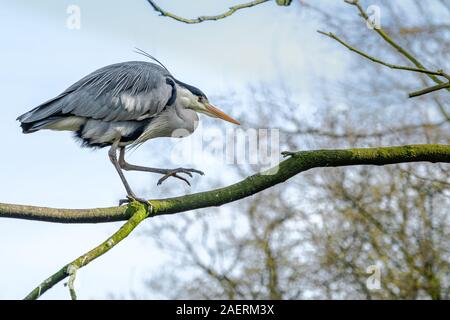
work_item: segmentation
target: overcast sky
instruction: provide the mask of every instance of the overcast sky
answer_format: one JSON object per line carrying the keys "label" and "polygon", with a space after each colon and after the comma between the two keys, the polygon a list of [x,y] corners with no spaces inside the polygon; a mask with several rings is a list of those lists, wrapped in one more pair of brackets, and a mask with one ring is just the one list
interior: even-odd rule
{"label": "overcast sky", "polygon": [[[282,8],[270,3],[239,12],[226,20],[195,25],[186,25],[156,15],[145,0],[121,1],[62,1],[58,0],[24,1],[1,1],[0,22],[0,37],[3,43],[0,55],[0,83],[2,102],[0,109],[0,134],[3,138],[0,174],[0,202],[70,208],[115,206],[118,199],[124,196],[124,190],[107,156],[107,150],[93,151],[80,148],[69,133],[41,132],[30,135],[23,135],[15,119],[19,115],[60,93],[75,81],[98,68],[113,63],[144,58],[132,52],[134,47],[139,47],[158,57],[178,79],[201,88],[210,97],[241,91],[250,84],[283,82],[298,93],[300,97],[306,97],[311,79],[339,77],[344,60],[329,51],[337,46],[317,35],[318,26],[295,6]],[[65,264],[101,242],[119,227],[120,223],[93,225],[67,225],[0,219],[0,299],[22,298],[36,285]],[[79,298],[104,298],[111,294],[119,295],[141,290],[144,271],[157,272],[162,256],[140,236],[138,231],[110,252],[79,272],[77,278]],[[177,0],[168,2],[160,1],[167,9],[184,16],[219,13],[236,1],[191,1]],[[150,141],[131,156],[132,162],[150,166],[157,163],[158,153],[169,152],[170,143]],[[142,174],[128,174],[130,182],[136,190],[148,190],[148,197],[161,196],[161,190],[156,190],[157,176]],[[77,5],[81,10],[81,30],[69,30],[66,25],[68,5]],[[173,195],[209,189],[208,183],[197,184],[195,179],[193,187],[189,190],[176,181],[168,184]],[[219,162],[207,162],[188,164],[205,170],[210,178],[224,171]],[[42,298],[69,298],[67,290],[60,284]],[[226,112],[245,123],[245,119],[239,118],[241,106],[237,105]],[[216,124],[223,132],[232,125],[222,123]],[[181,158],[174,166],[186,165]],[[212,119],[201,118],[201,121],[216,121]]]}

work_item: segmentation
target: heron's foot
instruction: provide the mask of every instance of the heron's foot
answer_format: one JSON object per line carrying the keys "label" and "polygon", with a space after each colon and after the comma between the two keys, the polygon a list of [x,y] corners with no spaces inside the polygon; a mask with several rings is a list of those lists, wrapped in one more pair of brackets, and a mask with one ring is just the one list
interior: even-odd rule
{"label": "heron's foot", "polygon": [[125,204],[128,204],[134,201],[136,201],[146,206],[151,206],[149,201],[142,198],[136,197],[137,196],[132,196],[128,195],[126,199],[121,199],[119,202],[119,206],[121,206]]}
{"label": "heron's foot", "polygon": [[194,173],[201,175],[205,175],[202,171],[194,169],[181,168],[178,168],[174,169],[168,170],[166,174],[160,179],[158,181],[157,185],[158,185],[162,184],[165,180],[171,177],[177,178],[185,182],[190,186],[191,185],[189,181],[184,177],[179,175],[179,173],[182,173],[187,175],[192,178]]}

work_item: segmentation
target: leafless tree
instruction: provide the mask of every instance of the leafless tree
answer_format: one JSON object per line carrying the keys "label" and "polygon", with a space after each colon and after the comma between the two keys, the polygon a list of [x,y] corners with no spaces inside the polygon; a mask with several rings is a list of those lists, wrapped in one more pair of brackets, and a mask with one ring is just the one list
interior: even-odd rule
{"label": "leafless tree", "polygon": [[[148,277],[149,290],[157,290],[170,297],[183,298],[278,299],[314,298],[325,299],[449,299],[449,253],[450,242],[448,210],[450,206],[450,176],[446,165],[411,165],[403,164],[389,167],[336,169],[332,174],[324,170],[261,193],[232,208],[230,212],[181,218],[177,224],[174,220],[158,221],[145,233],[157,241],[170,257],[164,277]],[[294,93],[281,83],[276,86],[263,84],[250,87],[248,93],[255,111],[248,118],[254,126],[266,126],[268,118],[275,128],[283,124],[282,144],[288,149],[368,146],[417,142],[422,143],[448,143],[450,122],[446,90],[442,90],[411,99],[407,99],[407,93],[433,84],[427,73],[395,70],[356,54],[337,42],[343,54],[351,55],[353,61],[347,69],[345,80],[337,85],[310,78],[318,85],[313,95],[316,107],[314,116],[308,117],[296,111],[302,108]],[[431,6],[419,1],[394,2],[385,0],[376,2],[381,9],[382,28],[398,43],[431,70],[449,69],[446,53],[450,47],[450,30],[446,22],[450,17],[449,5],[444,1],[435,1]],[[370,57],[379,57],[386,64],[415,67],[409,60],[368,27],[353,4],[334,3],[331,10],[328,1],[303,1],[297,10],[307,10],[311,17],[320,20],[325,30],[361,52],[370,52]],[[381,270],[380,289],[371,289],[367,287],[368,269],[372,264]],[[249,169],[241,168],[240,173],[245,176]],[[178,273],[181,267],[187,272]]]}

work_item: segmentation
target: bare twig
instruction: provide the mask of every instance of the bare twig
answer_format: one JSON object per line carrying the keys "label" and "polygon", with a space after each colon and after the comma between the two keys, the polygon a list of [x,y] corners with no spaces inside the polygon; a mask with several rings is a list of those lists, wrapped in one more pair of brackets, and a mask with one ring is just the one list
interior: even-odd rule
{"label": "bare twig", "polygon": [[350,50],[376,63],[383,65],[392,69],[403,70],[414,72],[422,73],[430,75],[441,76],[446,78],[450,80],[450,76],[441,70],[435,71],[428,70],[423,68],[417,68],[405,66],[396,65],[382,61],[382,60],[375,58],[360,50],[355,48],[344,41],[332,33],[330,32],[325,32],[318,30],[317,32],[331,38],[335,40]]}
{"label": "bare twig", "polygon": [[171,13],[163,9],[152,0],[147,0],[154,10],[160,13],[161,17],[162,16],[168,17],[183,23],[190,24],[195,24],[200,23],[206,21],[213,21],[223,19],[233,14],[237,11],[243,9],[248,8],[262,4],[271,0],[257,0],[242,4],[233,6],[229,8],[229,10],[221,14],[209,16],[200,16],[196,18],[192,19],[182,17]]}
{"label": "bare twig", "polygon": [[433,86],[426,88],[413,92],[412,91],[409,95],[410,98],[417,97],[423,95],[440,90],[450,88],[450,82],[446,82],[448,83],[444,83]]}
{"label": "bare twig", "polygon": [[[410,53],[396,42],[379,26],[375,27],[377,28],[373,28],[374,31],[379,34],[379,36],[415,65],[417,68],[427,70],[422,63]],[[369,17],[360,4],[358,0],[343,0],[347,3],[356,7],[358,10],[361,16],[367,23],[372,24]],[[427,73],[428,77],[438,84],[442,84],[445,82],[440,79],[434,74]],[[450,91],[450,87],[441,88]],[[446,73],[446,78],[450,80]]]}

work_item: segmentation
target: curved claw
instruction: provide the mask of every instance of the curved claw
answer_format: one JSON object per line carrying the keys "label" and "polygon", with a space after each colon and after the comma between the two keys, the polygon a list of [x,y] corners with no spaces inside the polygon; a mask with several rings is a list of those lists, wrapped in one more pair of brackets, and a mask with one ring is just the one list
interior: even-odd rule
{"label": "curved claw", "polygon": [[170,172],[180,173],[184,173],[187,174],[192,177],[192,173],[196,173],[200,175],[204,175],[205,174],[201,171],[196,169],[178,168],[176,169],[170,170]]}
{"label": "curved claw", "polygon": [[127,195],[127,197],[128,198],[119,200],[119,206],[121,206],[125,204],[128,204],[134,201],[140,202],[142,204],[146,206],[151,206],[149,201],[142,198],[137,197],[133,196]]}
{"label": "curved claw", "polygon": [[185,178],[177,174],[182,173],[187,174],[188,176],[192,178],[193,177],[192,173],[196,173],[200,175],[205,175],[202,171],[194,169],[179,168],[168,171],[163,177],[159,179],[157,185],[161,184],[170,177],[178,178],[179,179],[185,182],[190,186],[191,186],[190,182]]}
{"label": "curved claw", "polygon": [[129,204],[130,202],[131,201],[127,198],[128,199],[120,199],[119,202],[119,206],[126,205],[124,204]]}
{"label": "curved claw", "polygon": [[186,169],[184,170],[188,170],[193,173],[196,173],[200,175],[204,175],[204,172],[196,169]]}
{"label": "curved claw", "polygon": [[285,151],[281,152],[281,155],[284,157],[292,157],[296,155],[298,153],[296,152]]}
{"label": "curved claw", "polygon": [[[170,177],[171,177],[177,178],[185,182],[190,186],[191,186],[190,182],[185,178],[181,176],[177,175],[177,173],[169,173],[165,175],[160,179],[159,178],[157,185],[161,185],[164,181]],[[192,178],[192,175],[191,176]]]}
{"label": "curved claw", "polygon": [[184,173],[188,175],[188,176],[192,178],[193,176],[191,172],[179,171],[179,173]]}

